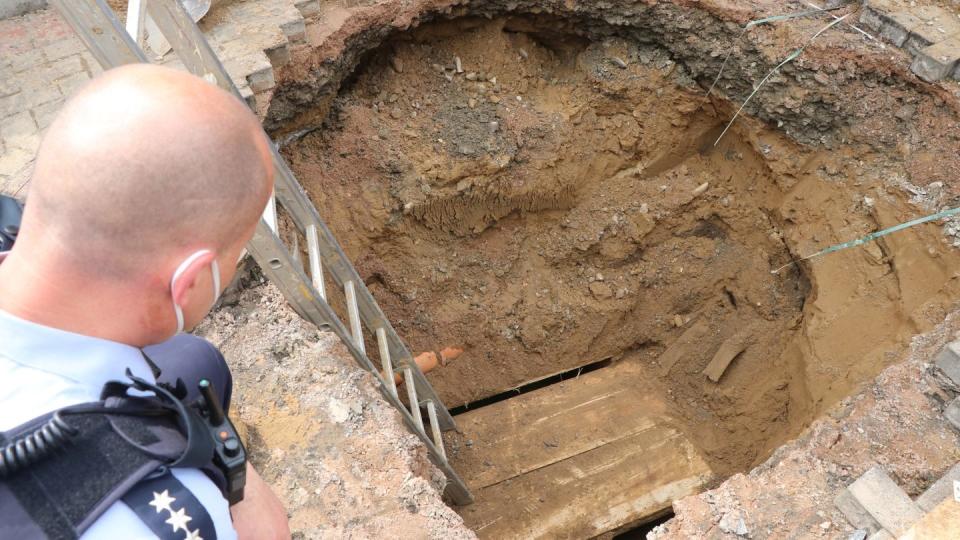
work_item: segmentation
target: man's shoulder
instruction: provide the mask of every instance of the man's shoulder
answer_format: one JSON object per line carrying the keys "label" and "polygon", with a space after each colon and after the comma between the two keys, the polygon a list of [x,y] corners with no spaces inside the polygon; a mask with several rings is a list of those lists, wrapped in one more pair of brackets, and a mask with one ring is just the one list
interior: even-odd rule
{"label": "man's shoulder", "polygon": [[0,352],[0,407],[4,412],[0,417],[0,431],[8,431],[37,417],[61,407],[95,399],[87,390],[64,376],[25,365]]}

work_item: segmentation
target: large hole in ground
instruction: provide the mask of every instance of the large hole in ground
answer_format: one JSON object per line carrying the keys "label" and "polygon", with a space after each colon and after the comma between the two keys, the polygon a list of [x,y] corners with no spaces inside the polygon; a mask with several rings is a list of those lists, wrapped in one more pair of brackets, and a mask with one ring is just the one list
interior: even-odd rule
{"label": "large hole in ground", "polygon": [[[459,345],[466,354],[428,376],[448,406],[464,408],[536,381],[610,359],[598,372],[629,365],[616,379],[685,434],[718,480],[757,464],[831,405],[893,361],[914,336],[940,318],[955,287],[956,254],[944,246],[935,225],[916,228],[861,247],[771,273],[794,258],[915,216],[917,211],[885,183],[890,160],[872,151],[803,146],[774,127],[745,118],[713,146],[736,105],[704,98],[704,90],[665,47],[614,36],[591,40],[541,16],[437,21],[391,37],[367,55],[324,110],[325,125],[286,145],[285,155],[401,335],[418,351]],[[470,450],[481,442],[451,436],[454,465],[495,468],[495,463],[470,464]],[[725,355],[732,359],[716,383],[703,374],[711,360]]]}

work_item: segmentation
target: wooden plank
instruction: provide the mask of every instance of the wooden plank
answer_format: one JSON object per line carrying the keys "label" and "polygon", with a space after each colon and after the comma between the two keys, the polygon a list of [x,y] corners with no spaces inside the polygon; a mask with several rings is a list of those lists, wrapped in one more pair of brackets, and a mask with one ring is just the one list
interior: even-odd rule
{"label": "wooden plank", "polygon": [[724,341],[708,365],[702,372],[712,381],[717,383],[725,372],[732,361],[739,355],[747,349],[751,342],[751,335],[747,332],[741,332],[731,337]]}
{"label": "wooden plank", "polygon": [[471,446],[461,448],[456,456],[451,456],[452,465],[473,489],[489,486],[651,428],[666,409],[664,404],[642,391],[641,366],[624,362],[463,414],[457,417],[458,426],[465,439],[473,441]]}
{"label": "wooden plank", "polygon": [[670,507],[672,501],[699,492],[711,479],[709,468],[686,438],[674,429],[665,425],[657,425],[627,437],[509,480],[475,491],[477,502],[460,510],[466,524],[482,538],[500,539],[563,538],[588,538],[629,525],[651,519]]}
{"label": "wooden plank", "polygon": [[668,375],[672,368],[682,357],[690,355],[692,350],[702,346],[700,343],[709,330],[709,325],[702,320],[698,320],[689,328],[673,343],[669,346],[663,354],[659,357],[658,362],[660,365],[660,375],[664,376]]}

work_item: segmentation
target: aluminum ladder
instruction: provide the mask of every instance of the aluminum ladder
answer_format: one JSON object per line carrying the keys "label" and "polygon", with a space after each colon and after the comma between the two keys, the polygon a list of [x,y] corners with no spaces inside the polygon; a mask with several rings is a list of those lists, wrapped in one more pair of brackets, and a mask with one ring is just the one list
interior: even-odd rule
{"label": "aluminum ladder", "polygon": [[[452,468],[446,456],[441,431],[455,429],[454,420],[414,362],[411,354],[386,317],[275,146],[271,144],[275,171],[275,192],[247,248],[269,280],[277,286],[300,315],[319,327],[326,326],[340,338],[360,366],[374,375],[385,399],[399,411],[406,425],[426,445],[431,459],[447,476],[445,494],[458,506],[474,501],[465,483]],[[129,0],[127,26],[122,25],[104,0],[50,0],[104,69],[148,60],[140,45],[145,18],[149,15],[188,71],[215,84],[239,98],[244,99],[202,33],[178,0]],[[306,241],[309,267],[309,277],[294,249],[292,254],[277,232],[277,201]],[[328,303],[323,270],[328,271],[343,296],[347,310],[349,329]],[[364,326],[374,334],[382,370],[378,370],[367,353],[364,338]],[[403,375],[409,407],[401,401],[394,378],[395,372]]]}

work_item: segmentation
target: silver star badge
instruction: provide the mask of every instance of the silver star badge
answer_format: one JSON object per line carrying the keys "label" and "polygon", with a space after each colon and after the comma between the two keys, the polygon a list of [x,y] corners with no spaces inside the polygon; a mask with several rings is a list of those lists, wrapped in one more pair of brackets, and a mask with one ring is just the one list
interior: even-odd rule
{"label": "silver star badge", "polygon": [[188,530],[186,526],[187,522],[192,520],[192,517],[188,516],[185,509],[182,508],[176,511],[171,511],[171,517],[164,522],[171,525],[174,533],[182,529],[187,532]]}
{"label": "silver star badge", "polygon": [[148,504],[154,507],[157,513],[164,511],[172,512],[171,504],[176,500],[174,497],[170,496],[168,490],[164,490],[162,493],[153,492],[154,499]]}

